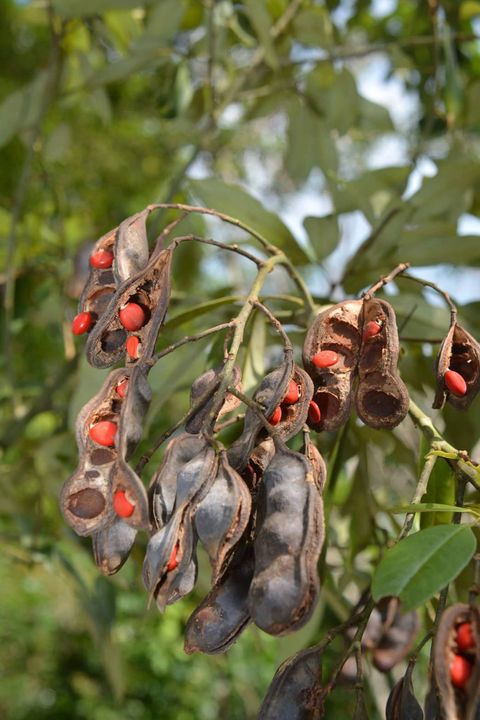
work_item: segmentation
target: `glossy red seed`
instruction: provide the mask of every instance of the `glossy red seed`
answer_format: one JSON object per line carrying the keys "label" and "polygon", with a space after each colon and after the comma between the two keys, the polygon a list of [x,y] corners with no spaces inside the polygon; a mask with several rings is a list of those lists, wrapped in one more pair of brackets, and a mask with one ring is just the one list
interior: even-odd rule
{"label": "glossy red seed", "polygon": [[465,379],[457,372],[449,369],[445,372],[444,376],[444,380],[446,385],[448,389],[453,395],[461,397],[465,395],[467,390],[467,385]]}
{"label": "glossy red seed", "polygon": [[105,421],[100,421],[89,428],[89,435],[92,440],[98,444],[103,446],[110,447],[114,446],[117,429],[117,425],[114,421],[103,420]]}
{"label": "glossy red seed", "polygon": [[90,257],[90,265],[95,268],[100,269],[104,269],[112,267],[114,257],[113,253],[107,250],[101,249],[94,253]]}
{"label": "glossy red seed", "polygon": [[126,393],[128,386],[128,378],[124,378],[116,387],[115,390],[116,392],[122,399],[125,398]]}
{"label": "glossy red seed", "polygon": [[475,646],[475,641],[474,637],[471,623],[465,622],[467,623],[463,623],[458,627],[456,635],[456,640],[459,650],[464,651],[472,650]]}
{"label": "glossy red seed", "polygon": [[467,659],[460,655],[455,655],[450,665],[450,678],[453,685],[458,688],[464,688],[469,679],[472,671],[472,666]]}
{"label": "glossy red seed", "polygon": [[117,490],[114,494],[113,501],[113,507],[116,514],[120,517],[125,518],[130,517],[133,513],[135,509],[135,505],[130,502],[127,497],[125,491],[121,490]]}
{"label": "glossy red seed", "polygon": [[295,404],[299,400],[300,394],[298,385],[295,380],[291,379],[289,383],[288,389],[281,403],[286,405]]}
{"label": "glossy red seed", "polygon": [[137,331],[145,324],[146,318],[145,312],[141,306],[136,303],[131,302],[126,304],[119,312],[119,319],[124,328],[129,331]]}
{"label": "glossy red seed", "polygon": [[90,312],[82,312],[74,317],[72,324],[72,332],[76,335],[80,335],[88,331],[91,327],[93,323],[93,318]]}
{"label": "glossy red seed", "polygon": [[382,326],[381,324],[375,321],[368,321],[364,327],[363,336],[363,341],[367,341],[381,332]]}
{"label": "glossy red seed", "polygon": [[278,406],[273,412],[269,419],[269,423],[274,426],[278,424],[281,421],[282,417],[282,410],[280,406]]}
{"label": "glossy red seed", "polygon": [[141,344],[139,338],[135,336],[130,336],[126,342],[126,349],[128,354],[131,359],[138,359],[140,354],[140,350]]}
{"label": "glossy red seed", "polygon": [[312,423],[316,424],[316,423],[320,422],[321,418],[321,412],[319,407],[315,401],[310,401],[308,411],[308,420]]}
{"label": "glossy red seed", "polygon": [[166,569],[168,573],[169,572],[177,568],[178,564],[177,558],[178,548],[178,543],[176,543],[172,550],[169,561],[168,561]]}
{"label": "glossy red seed", "polygon": [[312,357],[312,363],[318,368],[326,368],[332,366],[337,363],[338,359],[338,355],[336,352],[329,350],[321,351]]}

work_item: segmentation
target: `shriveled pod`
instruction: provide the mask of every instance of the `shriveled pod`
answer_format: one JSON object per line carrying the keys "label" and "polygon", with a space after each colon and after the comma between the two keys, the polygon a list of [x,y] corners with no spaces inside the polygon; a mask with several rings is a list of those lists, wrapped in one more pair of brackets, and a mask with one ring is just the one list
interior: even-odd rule
{"label": "shriveled pod", "polygon": [[[271,418],[274,412],[280,405],[287,392],[290,380],[293,374],[293,361],[290,353],[288,353],[282,365],[267,374],[254,394],[253,398],[263,410],[266,418]],[[248,408],[245,414],[244,427],[241,435],[230,447],[228,453],[230,463],[237,471],[242,472],[246,466],[250,455],[259,438],[263,426],[261,420],[253,409]]]}
{"label": "shriveled pod", "polygon": [[212,568],[212,582],[215,583],[222,575],[228,562],[231,552],[244,533],[250,518],[251,504],[251,498],[249,490],[241,477],[229,464],[226,452],[222,451],[220,455],[218,470],[215,479],[208,492],[195,509],[193,514],[195,528],[200,541],[207,551]]}
{"label": "shriveled pod", "polygon": [[203,448],[188,462],[182,467],[177,476],[176,492],[174,510],[166,525],[152,535],[148,543],[143,566],[144,583],[148,591],[154,595],[159,608],[162,612],[165,605],[175,601],[191,590],[193,586],[185,581],[185,576],[194,583],[196,576],[191,567],[192,562],[196,564],[195,552],[196,536],[193,529],[192,515],[197,505],[207,493],[216,476],[218,460],[214,449],[204,440]]}
{"label": "shriveled pod", "polygon": [[287,659],[277,670],[259,711],[258,720],[319,720],[325,717],[325,713],[321,683],[322,669],[322,658],[320,650],[315,646],[302,651]]}
{"label": "shriveled pod", "polygon": [[421,706],[415,696],[412,680],[412,674],[414,667],[414,663],[409,663],[405,674],[395,685],[391,691],[387,701],[386,710],[386,720],[423,720],[424,716]]}
{"label": "shriveled pod", "polygon": [[[192,385],[190,395],[190,403],[192,407],[201,400],[201,404],[193,417],[188,420],[185,426],[186,431],[190,433],[199,433],[208,416],[213,404],[213,397],[222,379],[223,365],[214,369],[210,369],[197,378]],[[216,417],[219,417],[239,407],[241,401],[233,395],[226,393],[224,404]],[[240,391],[242,390],[241,381],[241,369],[235,366],[233,370],[232,376],[230,384]]]}
{"label": "shriveled pod", "polygon": [[263,477],[264,472],[266,468],[270,463],[275,453],[275,446],[273,438],[269,437],[257,444],[249,456],[247,464],[242,472],[242,476],[250,491],[254,499],[256,496],[256,490],[259,483]]}
{"label": "shriveled pod", "polygon": [[253,546],[249,541],[243,540],[234,548],[234,556],[225,573],[214,585],[208,594],[188,619],[185,632],[185,652],[189,654],[196,652],[210,654],[223,653],[235,642],[251,620],[247,604],[248,593],[254,570]]}
{"label": "shriveled pod", "polygon": [[387,301],[374,298],[364,299],[361,320],[363,334],[358,364],[358,374],[359,380],[355,395],[355,402],[358,415],[364,423],[374,428],[392,428],[398,425],[405,417],[408,411],[409,401],[408,391],[398,372],[397,365],[399,353],[399,338],[394,310]]}
{"label": "shriveled pod", "polygon": [[328,430],[336,430],[347,421],[351,408],[353,385],[361,343],[361,335],[359,326],[362,301],[349,300],[337,304],[326,309],[317,316],[308,330],[303,347],[303,362],[305,369],[312,379],[314,384],[313,400],[315,413],[310,413],[309,424],[315,431]]}
{"label": "shriveled pod", "polygon": [[257,525],[255,541],[255,572],[250,589],[248,601],[250,613],[258,627],[273,635],[282,635],[299,628],[309,619],[317,601],[319,586],[317,564],[324,537],[323,502],[314,480],[312,466],[307,458],[283,446],[277,446],[277,452],[266,470],[258,492],[257,513]]}
{"label": "shriveled pod", "polygon": [[137,532],[134,528],[118,517],[110,525],[99,531],[92,536],[93,552],[96,565],[103,574],[109,576],[114,574],[119,571],[127,559],[133,546]]}
{"label": "shriveled pod", "polygon": [[159,529],[167,523],[171,516],[175,502],[177,486],[177,477],[180,471],[184,466],[204,449],[205,441],[202,436],[184,433],[172,439],[168,445],[159,468],[153,476],[151,480],[149,491],[150,504],[152,515],[152,521],[155,528]]}
{"label": "shriveled pod", "polygon": [[86,346],[86,354],[88,362],[95,367],[103,368],[108,367],[122,358],[126,351],[127,363],[134,364],[140,359],[148,360],[154,350],[158,333],[166,315],[170,294],[170,277],[173,246],[162,250],[157,247],[153,252],[147,266],[136,275],[123,282],[116,291],[107,308],[89,335]]}
{"label": "shriveled pod", "polygon": [[433,674],[443,714],[449,720],[474,720],[478,717],[480,701],[480,614],[477,607],[458,603],[446,609],[442,614],[434,641],[433,660]]}
{"label": "shriveled pod", "polygon": [[441,409],[446,401],[456,409],[463,410],[468,408],[480,389],[480,344],[465,329],[455,322],[451,327],[441,346],[436,361],[436,376],[437,388],[433,408]]}

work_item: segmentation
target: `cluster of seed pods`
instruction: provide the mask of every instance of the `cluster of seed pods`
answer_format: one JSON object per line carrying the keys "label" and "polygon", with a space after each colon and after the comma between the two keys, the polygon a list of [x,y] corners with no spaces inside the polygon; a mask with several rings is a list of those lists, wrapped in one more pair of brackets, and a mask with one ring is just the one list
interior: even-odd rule
{"label": "cluster of seed pods", "polygon": [[368,297],[362,300],[349,300],[330,307],[318,315],[308,330],[303,349],[303,365],[314,382],[313,411],[307,420],[314,430],[337,430],[349,417],[353,401],[360,419],[373,428],[394,428],[407,415],[409,399],[407,390],[398,373],[397,366],[399,351],[398,333],[394,311],[387,301]]}

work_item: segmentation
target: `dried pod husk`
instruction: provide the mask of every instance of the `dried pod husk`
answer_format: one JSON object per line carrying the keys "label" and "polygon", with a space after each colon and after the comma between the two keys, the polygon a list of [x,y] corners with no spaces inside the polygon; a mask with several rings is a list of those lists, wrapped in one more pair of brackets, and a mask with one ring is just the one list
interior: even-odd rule
{"label": "dried pod husk", "polygon": [[[400,377],[397,367],[399,351],[399,340],[394,310],[388,302],[375,298],[364,299],[361,317],[361,325],[364,330],[358,363],[358,374],[359,380],[355,395],[355,402],[358,415],[363,422],[373,428],[393,428],[403,420],[408,412],[409,398],[407,389]],[[365,334],[365,329],[369,323],[374,323],[380,328],[376,335]]]}
{"label": "dried pod husk", "polygon": [[[194,415],[185,423],[185,428],[188,433],[199,433],[210,411],[213,404],[213,397],[222,379],[222,376],[224,365],[208,370],[195,380],[191,387],[190,400],[191,408],[204,397],[204,400]],[[233,395],[226,393],[225,399],[224,403],[217,416],[219,417],[239,407],[241,401]],[[241,369],[235,366],[232,372],[232,376],[230,384],[240,391],[242,390],[241,381]]]}
{"label": "dried pod husk", "polygon": [[208,553],[212,569],[212,583],[216,583],[223,573],[233,548],[242,536],[250,519],[251,505],[251,497],[248,489],[242,478],[229,464],[226,452],[221,452],[218,470],[214,481],[205,497],[196,507],[194,513],[194,523],[198,538]]}
{"label": "dried pod husk", "polygon": [[[89,266],[89,273],[79,299],[78,312],[91,312],[96,322],[103,314],[109,305],[113,297],[117,287],[117,283],[112,268],[97,268]],[[115,240],[118,228],[114,228],[97,240],[90,254],[91,256],[101,250],[103,250],[114,253]]]}
{"label": "dried pod husk", "polygon": [[[433,408],[441,409],[446,401],[456,409],[463,410],[468,408],[480,389],[480,344],[462,327],[458,323],[454,323],[450,329],[440,348],[436,361],[436,378],[437,388]],[[459,397],[451,393],[445,383],[445,374],[449,369],[461,375],[466,384],[466,393]]]}
{"label": "dried pod husk", "polygon": [[[434,641],[433,656],[433,676],[438,692],[443,716],[449,720],[475,720],[479,711],[480,697],[480,614],[477,607],[465,604],[457,603],[446,609],[442,614]],[[465,681],[460,687],[453,684],[451,676],[451,664],[459,655],[469,667],[469,675],[465,677]],[[473,647],[466,649],[459,648],[457,641],[457,630],[463,623],[469,623],[471,627],[473,640]]]}
{"label": "dried pod husk", "polygon": [[322,663],[321,653],[318,648],[314,647],[302,651],[287,659],[278,669],[260,708],[258,720],[318,720],[325,717],[325,712],[321,685]]}
{"label": "dried pod husk", "polygon": [[307,420],[310,402],[313,396],[313,382],[307,373],[302,369],[296,365],[294,365],[292,377],[289,379],[294,381],[299,389],[299,398],[297,402],[293,404],[281,404],[282,412],[282,418],[276,427],[279,438],[285,442],[296,435],[302,428]]}
{"label": "dried pod husk", "polygon": [[258,492],[255,550],[255,573],[250,589],[248,602],[251,616],[258,627],[273,635],[282,635],[299,628],[309,619],[317,601],[319,586],[317,564],[324,537],[323,502],[313,477],[312,467],[308,459],[284,446],[277,448],[277,452],[266,470]]}
{"label": "dried pod husk", "polygon": [[110,576],[119,571],[127,559],[133,546],[137,531],[132,527],[119,517],[108,526],[96,533],[92,536],[93,552],[96,565],[104,575]]}
{"label": "dried pod husk", "polygon": [[307,457],[311,465],[314,481],[319,493],[322,493],[327,479],[327,471],[325,463],[321,454],[316,446],[312,442],[308,435],[302,449],[303,454]]}
{"label": "dried pod husk", "polygon": [[[282,365],[266,375],[253,396],[254,401],[258,403],[263,410],[266,418],[270,418],[274,411],[281,403],[287,391],[288,386],[293,374],[293,360],[289,352]],[[261,420],[253,409],[248,408],[245,414],[244,427],[241,435],[231,446],[228,451],[229,461],[233,468],[240,472],[244,470],[248,462],[248,458],[257,442],[263,426]]]}
{"label": "dried pod husk", "polygon": [[382,622],[382,630],[373,650],[373,664],[380,672],[387,673],[406,657],[412,646],[419,627],[419,621],[416,611],[411,611],[404,613],[400,613],[400,604],[398,598],[383,598],[377,606]]}
{"label": "dried pod husk", "polygon": [[190,654],[197,651],[207,654],[223,653],[235,642],[251,620],[247,604],[248,593],[254,570],[253,544],[244,540],[234,548],[234,556],[226,571],[221,578],[217,580],[212,589],[188,619],[185,632],[185,653]]}
{"label": "dried pod husk", "polygon": [[[327,308],[317,316],[308,330],[303,347],[303,362],[305,369],[312,379],[314,384],[313,399],[320,409],[321,417],[319,423],[308,422],[315,431],[339,429],[347,420],[351,410],[353,385],[361,343],[361,337],[359,326],[362,301],[348,300]],[[312,362],[312,358],[324,351],[334,351],[339,359],[329,367],[319,368]]]}
{"label": "dried pod husk", "polygon": [[175,502],[177,486],[177,477],[181,469],[185,465],[203,450],[205,446],[205,439],[200,435],[195,435],[183,433],[171,440],[167,447],[160,466],[153,476],[150,484],[149,493],[150,504],[152,515],[152,522],[155,528],[159,529],[167,523],[171,516]]}
{"label": "dried pod husk", "polygon": [[114,255],[113,269],[115,278],[118,284],[120,284],[141,271],[147,265],[149,257],[149,246],[146,225],[147,218],[151,211],[151,208],[147,208],[132,216],[127,218],[119,225],[116,233]]}
{"label": "dried pod husk", "polygon": [[[139,341],[139,357],[144,361],[149,359],[154,350],[158,333],[166,315],[170,294],[171,261],[174,247],[161,250],[154,250],[147,266],[139,273],[120,285],[105,311],[90,333],[86,345],[86,354],[88,362],[95,367],[104,368],[112,365],[123,357],[128,336],[135,336]],[[134,302],[142,307],[145,313],[146,321],[143,327],[129,334],[120,322],[119,313],[120,309],[129,302]],[[136,364],[138,360],[127,355],[127,364]]]}
{"label": "dried pod husk", "polygon": [[405,674],[394,686],[388,698],[386,708],[386,720],[423,720],[424,716],[421,706],[415,696],[412,680],[412,675],[414,664],[409,663]]}
{"label": "dried pod husk", "polygon": [[[242,476],[246,484],[249,489],[253,499],[255,499],[257,487],[263,476],[265,470],[272,460],[275,453],[275,446],[273,438],[269,437],[262,441],[254,448],[242,473]],[[230,454],[228,450],[227,455]]]}

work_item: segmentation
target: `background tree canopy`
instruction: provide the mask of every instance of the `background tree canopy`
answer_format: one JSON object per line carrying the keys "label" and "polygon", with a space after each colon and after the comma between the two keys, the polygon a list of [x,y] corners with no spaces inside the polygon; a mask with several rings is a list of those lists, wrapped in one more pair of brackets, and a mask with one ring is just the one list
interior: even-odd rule
{"label": "background tree canopy", "polygon": [[[93,564],[89,540],[78,539],[65,525],[58,510],[58,490],[76,466],[74,417],[107,375],[88,366],[70,330],[91,241],[151,202],[185,202],[212,207],[241,219],[283,250],[305,280],[318,306],[356,294],[401,262],[410,261],[416,274],[436,280],[460,302],[460,322],[479,338],[480,197],[480,2],[465,0],[339,0],[39,0],[4,0],[0,5],[0,205],[2,316],[0,403],[1,488],[0,713],[7,718],[112,720],[254,718],[277,666],[292,653],[323,638],[328,628],[346,619],[371,578],[387,540],[396,537],[403,520],[390,509],[409,502],[427,448],[409,417],[392,432],[374,430],[351,420],[346,430],[317,436],[328,466],[326,555],[322,560],[322,595],[314,616],[300,632],[278,639],[250,627],[225,656],[184,655],[182,637],[185,620],[210,587],[207,559],[201,554],[199,580],[193,593],[161,616],[147,606],[140,576],[146,537],[141,537],[124,569],[114,578],[102,578]],[[448,328],[448,308],[426,288],[398,278],[388,296],[398,317],[402,344],[400,370],[413,398],[433,419],[446,439],[478,460],[479,401],[464,415],[454,410],[432,411],[434,355]],[[240,260],[200,244],[179,247],[174,264],[172,301],[158,348],[232,318],[238,311],[250,276]],[[154,395],[139,455],[186,410],[191,381],[221,357],[222,343],[209,337],[167,356],[150,374]],[[249,393],[272,365],[279,347],[263,316],[254,315],[241,356],[245,390]],[[263,290],[299,351],[309,316],[290,278],[278,269]],[[387,678],[371,668],[367,671],[367,717],[382,718],[389,687],[405,671],[398,667]],[[199,215],[184,223],[190,232],[251,245],[244,232]],[[352,718],[356,694],[351,690],[330,695],[327,717]],[[430,500],[453,504],[454,488],[450,474],[433,478]],[[457,577],[452,596],[464,599],[473,574],[470,567]],[[428,630],[435,616],[437,595],[419,608],[423,627]],[[428,647],[420,655],[416,688],[424,697]],[[340,640],[325,653],[326,667],[334,665],[342,648]],[[174,216],[165,213],[151,221],[159,227]]]}

